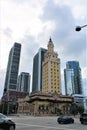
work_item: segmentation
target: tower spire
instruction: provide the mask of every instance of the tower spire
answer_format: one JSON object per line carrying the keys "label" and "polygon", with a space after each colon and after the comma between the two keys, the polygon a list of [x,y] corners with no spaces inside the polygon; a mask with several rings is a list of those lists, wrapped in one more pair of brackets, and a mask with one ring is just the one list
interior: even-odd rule
{"label": "tower spire", "polygon": [[52,40],[50,36],[49,42],[52,42]]}
{"label": "tower spire", "polygon": [[54,45],[52,41],[51,37],[50,37],[47,47],[48,47],[48,51],[51,52],[55,51],[54,50]]}

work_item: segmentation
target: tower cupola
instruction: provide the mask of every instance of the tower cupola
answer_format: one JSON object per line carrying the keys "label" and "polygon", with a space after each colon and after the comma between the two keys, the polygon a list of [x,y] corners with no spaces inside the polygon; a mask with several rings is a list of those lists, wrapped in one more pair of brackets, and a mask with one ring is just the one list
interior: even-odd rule
{"label": "tower cupola", "polygon": [[54,45],[51,38],[50,37],[47,47],[48,47],[48,51],[51,52],[55,51],[54,50]]}

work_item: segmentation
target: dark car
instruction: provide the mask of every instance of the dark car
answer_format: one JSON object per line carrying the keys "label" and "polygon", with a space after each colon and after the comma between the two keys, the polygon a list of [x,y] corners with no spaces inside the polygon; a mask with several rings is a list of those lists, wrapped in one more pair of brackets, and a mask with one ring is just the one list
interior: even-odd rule
{"label": "dark car", "polygon": [[83,113],[82,115],[81,113],[80,120],[81,124],[87,123],[87,113]]}
{"label": "dark car", "polygon": [[1,113],[0,114],[0,130],[15,130],[16,126],[16,124],[11,120],[13,119],[9,118]]}
{"label": "dark car", "polygon": [[60,116],[57,120],[58,123],[61,124],[65,124],[74,123],[74,119],[72,117],[68,116]]}

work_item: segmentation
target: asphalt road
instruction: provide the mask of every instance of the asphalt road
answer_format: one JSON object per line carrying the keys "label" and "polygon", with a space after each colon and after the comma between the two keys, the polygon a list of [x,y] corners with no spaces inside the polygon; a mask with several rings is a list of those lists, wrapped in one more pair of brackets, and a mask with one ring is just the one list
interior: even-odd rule
{"label": "asphalt road", "polygon": [[16,125],[16,130],[87,130],[87,124],[82,125],[79,121],[79,118],[75,117],[77,118],[74,118],[75,122],[74,124],[58,124],[57,121],[57,117],[36,117],[25,115],[21,115],[19,116],[11,116],[11,118],[15,121]]}

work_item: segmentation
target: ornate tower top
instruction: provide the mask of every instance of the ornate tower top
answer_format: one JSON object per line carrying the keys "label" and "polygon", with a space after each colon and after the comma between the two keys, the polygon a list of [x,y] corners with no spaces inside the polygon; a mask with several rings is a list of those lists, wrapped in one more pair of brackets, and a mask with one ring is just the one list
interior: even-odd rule
{"label": "ornate tower top", "polygon": [[54,45],[50,37],[47,47],[48,47],[48,51],[51,52],[55,51],[54,50]]}

